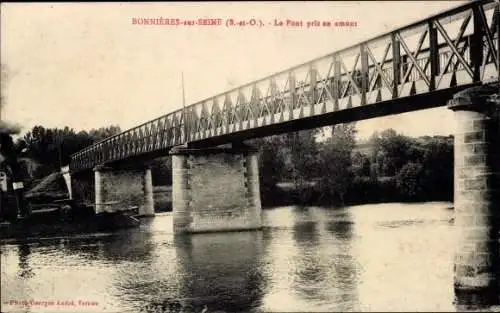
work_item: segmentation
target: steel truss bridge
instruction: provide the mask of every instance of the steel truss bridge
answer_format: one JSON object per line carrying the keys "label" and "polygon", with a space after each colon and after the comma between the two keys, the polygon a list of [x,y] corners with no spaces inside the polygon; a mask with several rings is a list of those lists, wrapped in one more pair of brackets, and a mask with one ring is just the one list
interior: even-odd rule
{"label": "steel truss bridge", "polygon": [[466,4],[352,46],[233,89],[185,107],[98,142],[72,155],[69,171],[74,172],[90,169],[97,165],[139,158],[150,158],[163,155],[172,147],[186,143],[192,146],[209,146],[304,129],[441,106],[459,90],[475,85],[498,80],[499,67],[498,50],[500,45],[499,32],[499,2],[484,0]]}

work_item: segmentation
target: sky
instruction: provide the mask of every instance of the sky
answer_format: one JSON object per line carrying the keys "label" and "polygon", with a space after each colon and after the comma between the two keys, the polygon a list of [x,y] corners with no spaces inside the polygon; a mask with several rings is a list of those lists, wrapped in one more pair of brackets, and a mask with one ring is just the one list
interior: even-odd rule
{"label": "sky", "polygon": [[[2,79],[4,100],[2,119],[20,124],[24,133],[36,124],[48,127],[70,127],[76,130],[87,130],[112,124],[118,125],[124,130],[182,107],[181,72],[184,76],[186,105],[188,105],[248,82],[305,62],[461,4],[461,1],[354,2],[278,2],[116,3],[1,3],[1,63],[7,67],[6,79]],[[446,107],[357,122],[358,136],[367,138],[374,130],[392,128],[411,136],[453,133],[453,113]],[[262,28],[213,26],[133,25],[133,18],[160,18],[177,19],[220,18],[224,22],[228,19],[254,19],[263,21],[266,25]],[[348,28],[280,27],[272,26],[275,19],[300,21],[345,20],[357,22],[357,26]]]}

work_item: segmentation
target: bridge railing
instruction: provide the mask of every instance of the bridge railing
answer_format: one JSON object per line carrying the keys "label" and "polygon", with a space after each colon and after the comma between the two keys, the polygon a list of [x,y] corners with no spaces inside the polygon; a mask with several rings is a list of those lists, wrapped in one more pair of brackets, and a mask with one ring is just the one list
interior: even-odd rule
{"label": "bridge railing", "polygon": [[498,65],[497,54],[499,42],[496,24],[499,20],[498,4],[486,0],[467,4],[366,41],[230,90],[180,109],[101,141],[73,155],[70,165],[72,171],[87,169],[96,165],[182,144],[240,131],[346,109],[480,81],[488,76],[498,75]]}

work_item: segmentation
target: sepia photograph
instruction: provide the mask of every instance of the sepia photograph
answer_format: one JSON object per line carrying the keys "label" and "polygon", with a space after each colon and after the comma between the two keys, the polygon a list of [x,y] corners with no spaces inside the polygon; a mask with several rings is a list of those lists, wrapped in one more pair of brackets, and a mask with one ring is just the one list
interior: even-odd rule
{"label": "sepia photograph", "polygon": [[0,312],[214,313],[315,312],[500,312],[500,0],[464,1],[374,1],[68,2],[40,3],[2,2],[0,6]]}

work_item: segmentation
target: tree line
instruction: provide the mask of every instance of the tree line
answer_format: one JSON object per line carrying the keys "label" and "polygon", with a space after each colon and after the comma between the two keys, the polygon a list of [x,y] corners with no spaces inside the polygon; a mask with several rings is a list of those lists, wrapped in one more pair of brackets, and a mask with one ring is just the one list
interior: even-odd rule
{"label": "tree line", "polygon": [[415,138],[409,137],[390,129],[373,133],[369,139],[361,143],[356,143],[356,124],[343,124],[332,127],[330,136],[325,140],[316,140],[321,130],[314,129],[254,140],[254,144],[261,147],[260,168],[261,193],[263,202],[268,205],[291,204],[319,204],[338,205],[396,201],[429,201],[436,200],[451,201],[453,196],[453,136],[426,136]]}
{"label": "tree line", "polygon": [[24,175],[27,180],[33,179],[37,180],[55,171],[59,171],[61,166],[69,164],[71,155],[88,146],[94,143],[121,132],[120,127],[115,125],[93,129],[89,131],[76,131],[72,128],[67,127],[61,128],[47,128],[37,125],[15,141],[15,147],[16,153],[21,163],[26,163],[30,162],[36,164],[35,169],[33,171],[26,169],[29,165],[24,164],[25,171]]}

